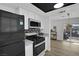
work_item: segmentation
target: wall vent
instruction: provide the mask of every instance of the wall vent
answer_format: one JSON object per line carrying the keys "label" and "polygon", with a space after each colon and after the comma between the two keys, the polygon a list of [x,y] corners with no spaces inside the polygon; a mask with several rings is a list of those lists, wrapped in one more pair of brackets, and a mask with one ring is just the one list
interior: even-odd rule
{"label": "wall vent", "polygon": [[64,10],[62,11],[58,12],[60,13],[64,13],[66,11]]}

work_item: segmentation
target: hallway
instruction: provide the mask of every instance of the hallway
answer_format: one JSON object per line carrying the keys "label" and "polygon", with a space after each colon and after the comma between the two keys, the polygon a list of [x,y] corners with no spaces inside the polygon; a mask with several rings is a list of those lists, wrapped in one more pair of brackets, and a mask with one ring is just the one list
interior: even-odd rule
{"label": "hallway", "polygon": [[63,41],[51,40],[51,47],[52,47],[50,52],[47,51],[46,54],[46,56],[79,56],[79,43],[75,43],[71,42]]}

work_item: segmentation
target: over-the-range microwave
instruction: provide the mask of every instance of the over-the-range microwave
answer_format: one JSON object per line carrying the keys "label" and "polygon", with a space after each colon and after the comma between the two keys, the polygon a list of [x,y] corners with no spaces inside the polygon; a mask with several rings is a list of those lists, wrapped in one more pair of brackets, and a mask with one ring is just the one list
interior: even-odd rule
{"label": "over-the-range microwave", "polygon": [[28,20],[29,28],[40,28],[41,26],[41,22],[37,20],[30,18]]}

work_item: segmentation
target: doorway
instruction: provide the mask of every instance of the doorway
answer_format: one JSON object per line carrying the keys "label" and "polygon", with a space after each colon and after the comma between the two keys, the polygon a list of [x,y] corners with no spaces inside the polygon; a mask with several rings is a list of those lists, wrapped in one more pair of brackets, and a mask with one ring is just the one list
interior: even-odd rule
{"label": "doorway", "polygon": [[75,23],[77,24],[74,23],[72,24],[67,24],[66,28],[64,29],[63,38],[65,40],[71,42],[79,43],[79,24]]}
{"label": "doorway", "polygon": [[56,26],[53,26],[53,27],[50,32],[51,32],[51,40],[57,40],[57,30]]}

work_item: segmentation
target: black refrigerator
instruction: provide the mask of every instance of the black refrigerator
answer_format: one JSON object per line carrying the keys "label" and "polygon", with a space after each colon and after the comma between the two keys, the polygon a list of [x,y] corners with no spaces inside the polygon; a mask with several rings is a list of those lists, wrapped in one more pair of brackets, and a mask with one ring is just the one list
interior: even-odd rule
{"label": "black refrigerator", "polygon": [[25,56],[25,49],[24,36],[24,16],[22,15],[20,15],[13,13],[1,10],[0,11],[0,56]]}

